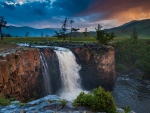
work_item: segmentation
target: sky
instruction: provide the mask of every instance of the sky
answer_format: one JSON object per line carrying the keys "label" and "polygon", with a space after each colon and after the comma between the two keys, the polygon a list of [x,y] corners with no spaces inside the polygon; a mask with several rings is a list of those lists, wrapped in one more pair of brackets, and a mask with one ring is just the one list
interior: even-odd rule
{"label": "sky", "polygon": [[90,30],[94,30],[95,27],[99,24],[100,24],[105,28],[110,28],[118,26],[131,21],[134,20],[150,19],[150,0],[0,0],[0,16],[4,16],[6,21],[8,22],[8,25],[21,26],[27,26],[35,28],[60,28],[62,23],[61,23],[67,16],[70,20],[74,20],[73,27],[79,28],[82,30],[87,27]]}

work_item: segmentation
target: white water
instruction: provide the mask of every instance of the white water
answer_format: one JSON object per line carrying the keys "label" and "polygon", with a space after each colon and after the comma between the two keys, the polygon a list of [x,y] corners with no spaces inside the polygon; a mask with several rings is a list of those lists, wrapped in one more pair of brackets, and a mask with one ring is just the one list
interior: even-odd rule
{"label": "white water", "polygon": [[44,79],[45,93],[45,95],[47,95],[51,93],[51,88],[50,81],[50,77],[48,71],[48,66],[44,55],[41,51],[40,53],[40,57],[42,65],[42,72]]}
{"label": "white water", "polygon": [[65,99],[69,101],[71,101],[75,99],[82,90],[80,84],[80,80],[79,71],[81,67],[76,63],[76,59],[73,53],[68,49],[63,48],[59,48],[56,50],[55,51],[58,57],[60,70],[61,76],[62,86],[63,84],[62,88],[63,88],[61,93],[60,94],[60,98]]}

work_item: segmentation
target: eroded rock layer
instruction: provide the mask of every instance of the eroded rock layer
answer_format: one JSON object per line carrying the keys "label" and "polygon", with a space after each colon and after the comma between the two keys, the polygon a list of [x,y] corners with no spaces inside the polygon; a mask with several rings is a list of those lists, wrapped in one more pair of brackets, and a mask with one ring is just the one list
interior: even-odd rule
{"label": "eroded rock layer", "polygon": [[82,68],[80,72],[80,75],[82,79],[81,81],[82,83],[83,88],[90,90],[96,87],[99,87],[100,85],[109,90],[112,90],[115,80],[115,60],[114,55],[115,57],[115,51],[113,47],[109,46],[105,47],[100,47],[96,48],[88,47],[81,47],[73,49],[72,49],[74,52],[76,56],[78,64],[79,64],[83,67]]}
{"label": "eroded rock layer", "polygon": [[30,98],[31,94],[32,94],[37,82],[37,79],[39,75],[40,65],[40,56],[39,51],[38,49],[26,48],[16,48],[15,52],[14,52],[0,56],[0,94],[4,97],[13,97],[19,100],[24,101]]}

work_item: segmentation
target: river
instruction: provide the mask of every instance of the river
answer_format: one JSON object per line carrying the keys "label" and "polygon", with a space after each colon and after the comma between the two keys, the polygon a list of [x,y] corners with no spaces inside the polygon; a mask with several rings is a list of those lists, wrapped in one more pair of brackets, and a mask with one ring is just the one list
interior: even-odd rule
{"label": "river", "polygon": [[119,107],[126,106],[124,107],[130,106],[130,109],[136,112],[137,113],[150,113],[150,84],[142,83],[144,82],[136,79],[135,80],[136,76],[141,72],[139,70],[135,70],[127,74],[121,75],[120,76],[116,78],[116,80],[114,88],[113,93],[112,93],[116,103],[117,107]]}

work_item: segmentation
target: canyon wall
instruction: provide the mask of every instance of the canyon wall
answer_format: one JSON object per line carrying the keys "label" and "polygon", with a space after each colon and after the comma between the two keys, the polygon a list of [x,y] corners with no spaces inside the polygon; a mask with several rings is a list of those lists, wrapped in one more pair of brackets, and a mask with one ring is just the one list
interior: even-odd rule
{"label": "canyon wall", "polygon": [[[49,93],[53,94],[57,94],[58,96],[59,92],[58,91],[60,90],[62,86],[61,83],[60,71],[59,67],[59,63],[56,53],[55,53],[53,48],[41,48],[40,51],[41,52],[43,53],[47,64],[46,64],[48,68],[48,74],[50,78],[50,84],[51,86],[50,85],[51,92]],[[46,96],[43,90],[43,94],[41,95]],[[43,76],[41,72],[40,76]],[[44,85],[43,88],[44,89]]]}
{"label": "canyon wall", "polygon": [[[59,64],[57,56],[53,49],[49,49],[43,48],[44,49],[28,48],[23,48],[19,47],[21,48],[16,48],[15,51],[7,53],[0,55],[0,94],[4,97],[13,97],[19,100],[24,101],[28,100],[30,98],[38,96],[45,96],[44,92],[43,75],[40,63],[40,51],[44,54],[48,67],[50,79],[51,94],[58,94],[62,87],[61,82],[60,72],[59,68]],[[93,47],[95,48],[89,47],[76,47],[71,49],[75,55],[76,57],[77,63],[82,67],[80,71],[81,81],[81,85],[84,89],[89,90],[90,90],[97,87],[102,86],[108,90],[112,90],[115,80],[115,61],[114,57],[115,53],[113,47]]]}
{"label": "canyon wall", "polygon": [[90,90],[97,87],[101,86],[108,90],[112,90],[114,85],[115,79],[115,74],[116,76],[115,69],[115,51],[113,47],[109,46],[104,46],[106,47],[80,47],[73,49],[72,50],[76,56],[76,57],[78,64],[82,66],[82,68],[80,71],[80,75],[82,79],[81,82],[84,89],[89,90]]}
{"label": "canyon wall", "polygon": [[[38,82],[37,80],[39,75],[40,65],[40,56],[39,51],[38,49],[28,48],[17,48],[11,53],[4,53],[4,54],[0,56],[0,94],[4,97],[13,97],[19,100],[24,101],[25,101],[30,98],[35,88],[37,90],[36,88],[38,84]],[[35,93],[34,95],[36,95]]]}

